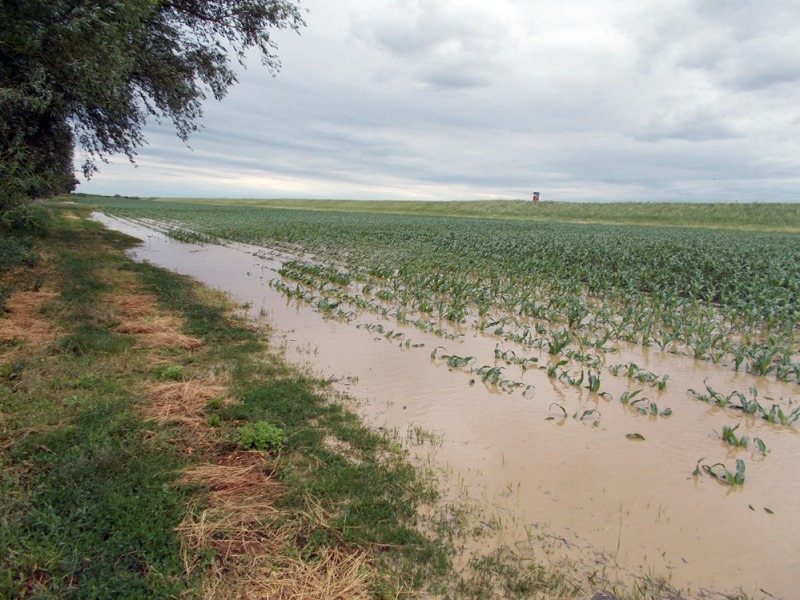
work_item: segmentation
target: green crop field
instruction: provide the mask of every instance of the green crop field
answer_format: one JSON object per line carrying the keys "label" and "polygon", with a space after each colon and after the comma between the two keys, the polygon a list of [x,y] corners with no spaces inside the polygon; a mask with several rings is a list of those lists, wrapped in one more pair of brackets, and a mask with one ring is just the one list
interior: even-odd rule
{"label": "green crop field", "polygon": [[[789,381],[798,380],[798,323],[800,319],[800,236],[790,233],[713,228],[596,224],[562,222],[467,218],[319,210],[295,210],[275,207],[128,199],[86,198],[104,210],[121,216],[150,218],[171,222],[175,236],[184,228],[205,236],[293,249],[316,257],[312,260],[297,260],[285,265],[282,275],[297,285],[278,284],[284,292],[314,302],[320,309],[347,319],[347,306],[395,316],[401,321],[448,336],[448,326],[467,326],[497,334],[500,338],[561,353],[572,347],[602,349],[617,340],[650,346]],[[710,220],[720,207],[707,206],[708,214],[693,206],[695,224]],[[665,205],[655,205],[649,217],[642,205],[636,205],[640,220],[655,221]],[[608,220],[613,220],[613,205],[596,209]],[[562,215],[576,212],[575,205],[552,209]],[[798,225],[796,218],[783,223],[790,230]],[[748,209],[768,214],[770,205]],[[686,207],[671,205],[675,215]]]}
{"label": "green crop field", "polygon": [[[800,204],[758,203],[710,204],[651,203],[583,203],[543,202],[535,204],[529,201],[513,200],[473,201],[380,201],[269,199],[149,198],[144,201],[146,206],[157,204],[230,207],[273,208],[295,210],[449,217],[502,220],[539,221],[656,226],[671,226],[800,233]],[[119,199],[126,205],[137,199]],[[109,197],[101,202],[114,202]]]}

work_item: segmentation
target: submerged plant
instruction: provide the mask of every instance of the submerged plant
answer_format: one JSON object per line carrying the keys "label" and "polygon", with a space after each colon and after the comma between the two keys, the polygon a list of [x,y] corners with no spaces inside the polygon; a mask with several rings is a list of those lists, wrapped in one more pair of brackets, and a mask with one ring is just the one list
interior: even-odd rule
{"label": "submerged plant", "polygon": [[716,463],[712,465],[703,464],[704,458],[697,460],[696,469],[692,472],[694,477],[700,477],[705,473],[719,482],[730,486],[743,485],[745,481],[745,464],[743,460],[737,458],[735,472],[730,471],[723,463]]}
{"label": "submerged plant", "polygon": [[591,392],[596,393],[598,392],[601,384],[599,372],[595,375],[590,369],[587,376],[588,378],[588,383],[585,387]]}
{"label": "submerged plant", "polygon": [[[572,415],[572,419],[579,421],[583,421],[589,418],[594,417],[592,424],[594,427],[598,427],[600,423],[599,419],[601,415],[600,411],[596,409],[587,409],[583,411],[577,411]],[[568,411],[560,404],[553,402],[548,409],[552,412],[554,405],[560,412],[562,421],[568,418]],[[557,418],[552,416],[547,416],[545,420],[554,420]]]}
{"label": "submerged plant", "polygon": [[554,331],[550,339],[546,342],[548,347],[547,350],[549,354],[554,355],[560,354],[563,349],[571,343],[571,337],[569,331]]}
{"label": "submerged plant", "polygon": [[629,403],[631,407],[635,407],[638,412],[643,415],[647,415],[655,417],[667,417],[672,415],[672,408],[667,408],[660,411],[657,404],[647,398],[640,398]]}
{"label": "submerged plant", "polygon": [[745,464],[743,460],[737,458],[735,472],[730,471],[723,463],[717,463],[713,465],[703,465],[703,471],[716,480],[730,486],[743,485],[745,481]]}
{"label": "submerged plant", "polygon": [[723,427],[721,439],[725,442],[732,446],[737,447],[746,448],[749,441],[749,436],[737,437],[735,432],[739,428],[740,424],[735,425],[737,426],[731,427],[725,424]]}

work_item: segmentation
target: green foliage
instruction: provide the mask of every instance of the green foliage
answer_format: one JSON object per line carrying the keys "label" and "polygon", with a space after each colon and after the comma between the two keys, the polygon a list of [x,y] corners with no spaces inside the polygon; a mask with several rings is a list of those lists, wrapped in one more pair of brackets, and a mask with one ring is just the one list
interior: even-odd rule
{"label": "green foliage", "polygon": [[[498,337],[552,353],[587,357],[586,348],[608,353],[616,340],[646,345],[775,375],[790,381],[798,371],[796,357],[800,319],[800,270],[800,247],[796,235],[737,231],[488,220],[263,208],[215,203],[173,203],[123,199],[99,199],[105,208],[123,216],[146,215],[181,222],[200,234],[278,247],[287,244],[329,259],[325,264],[298,261],[285,265],[274,287],[321,308],[332,314],[346,304],[382,315],[396,314],[399,320],[444,337],[453,334],[446,326],[474,316],[475,328]],[[662,390],[667,386],[667,377],[636,368],[628,376]],[[362,286],[356,293],[348,292],[344,285]],[[598,370],[597,362],[585,366]]]}
{"label": "green foliage", "polygon": [[510,200],[470,201],[392,201],[277,199],[156,198],[158,202],[174,202],[197,205],[224,205],[242,208],[284,209],[334,213],[368,213],[385,215],[531,221],[542,222],[642,225],[662,227],[681,227],[761,231],[783,231],[798,232],[800,228],[800,206],[796,203],[721,203],[717,204],[685,203],[611,203],[541,202],[535,206],[530,201]]}
{"label": "green foliage", "polygon": [[250,450],[251,449],[270,452],[275,452],[281,449],[286,440],[286,434],[282,429],[270,423],[263,421],[259,421],[239,428],[239,443],[242,448]]}
{"label": "green foliage", "polygon": [[0,274],[4,274],[21,266],[34,266],[38,261],[38,255],[33,249],[29,240],[21,236],[9,234],[0,237]]}
{"label": "green foliage", "polygon": [[702,458],[697,461],[696,467],[693,473],[693,477],[700,477],[705,473],[724,485],[733,486],[740,486],[744,484],[746,467],[743,460],[737,458],[735,472],[731,471],[722,463],[718,463],[711,465],[703,464],[704,458]]}
{"label": "green foliage", "polygon": [[46,208],[39,204],[23,199],[16,201],[10,201],[0,208],[0,231],[4,230],[16,230],[40,233],[44,232],[49,225],[50,217]]}
{"label": "green foliage", "polygon": [[9,506],[10,497],[2,501],[4,516],[2,530],[3,548],[11,551],[0,574],[0,597],[15,597],[29,593],[25,586],[36,585],[38,595],[49,587],[52,597],[166,597],[178,594],[185,589],[179,542],[174,532],[184,515],[185,493],[174,485],[175,473],[180,464],[167,450],[147,442],[143,422],[133,415],[129,401],[102,402],[95,397],[81,411],[70,426],[28,438],[13,453],[13,464],[26,466],[35,472],[29,495],[23,504]]}
{"label": "green foliage", "polygon": [[[690,395],[701,401],[714,404],[721,407],[739,410],[746,414],[756,416],[766,421],[777,425],[790,426],[800,419],[800,406],[791,407],[792,403],[786,406],[773,402],[768,406],[758,401],[758,392],[756,388],[750,388],[752,398],[748,398],[745,394],[735,390],[726,396],[718,392],[705,381],[705,386],[708,393],[704,394],[692,389],[688,391]],[[768,396],[765,400],[772,400]]]}
{"label": "green foliage", "polygon": [[733,427],[727,425],[723,425],[722,440],[733,447],[742,448],[746,448],[749,442],[749,436],[737,437],[736,432],[740,425],[739,423]]}
{"label": "green foliage", "polygon": [[170,365],[162,368],[159,372],[159,376],[161,379],[177,381],[184,379],[184,367],[181,365]]}
{"label": "green foliage", "polygon": [[[37,250],[36,239],[27,232],[16,229],[7,230],[0,224],[0,319],[5,312],[8,300],[12,293],[19,290],[27,291],[32,290],[38,290],[42,283],[41,275],[22,270],[26,267],[34,267],[39,261],[39,254]],[[3,213],[0,209],[0,222],[3,218]],[[20,270],[12,275],[6,275],[16,270]]]}
{"label": "green foliage", "polygon": [[270,32],[278,27],[298,29],[304,24],[298,6],[290,0],[177,0],[165,3],[149,0],[55,1],[0,2],[0,156],[0,179],[12,189],[0,202],[0,208],[23,197],[49,195],[73,190],[75,183],[72,165],[73,145],[77,143],[92,156],[83,169],[89,175],[94,169],[94,158],[121,152],[131,158],[144,140],[143,129],[149,117],[171,121],[184,141],[195,129],[207,91],[220,100],[236,79],[228,57],[230,53],[242,62],[248,49],[258,49],[264,65],[273,72],[279,66]]}
{"label": "green foliage", "polygon": [[733,486],[736,485],[743,485],[745,481],[745,464],[743,460],[737,458],[735,472],[730,471],[724,464],[720,463],[711,466],[703,465],[704,472],[708,474],[715,479],[727,485]]}
{"label": "green foliage", "polygon": [[[92,253],[87,248],[98,241],[90,232],[70,230],[63,236],[51,231],[54,242],[52,265],[64,287],[49,316],[54,319],[63,317],[64,335],[61,353],[51,348],[3,367],[0,380],[13,381],[14,386],[2,386],[3,443],[0,452],[0,545],[3,549],[0,564],[0,598],[34,597],[41,598],[178,597],[193,588],[193,578],[185,572],[176,529],[185,517],[190,492],[176,481],[184,462],[164,440],[162,427],[143,421],[136,406],[136,369],[123,369],[110,357],[101,355],[121,338],[110,331],[111,323],[97,317],[98,293],[104,289],[96,271],[113,266],[115,260],[107,251]],[[124,349],[131,348],[131,339],[125,337]],[[113,235],[102,241],[111,245]]]}

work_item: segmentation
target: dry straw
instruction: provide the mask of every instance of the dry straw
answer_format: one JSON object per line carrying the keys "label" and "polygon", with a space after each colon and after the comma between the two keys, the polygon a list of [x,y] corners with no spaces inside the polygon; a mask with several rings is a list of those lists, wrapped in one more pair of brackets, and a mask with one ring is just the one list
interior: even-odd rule
{"label": "dry straw", "polygon": [[203,423],[202,412],[211,399],[224,397],[226,390],[223,386],[196,380],[181,382],[167,382],[153,385],[150,389],[150,401],[143,411],[147,418],[153,420],[164,423],[183,423],[196,426]]}
{"label": "dry straw", "polygon": [[[203,510],[193,511],[178,528],[188,549],[196,551],[212,548],[216,554],[216,562],[207,574],[202,595],[207,598],[259,598],[325,600],[370,598],[369,589],[372,576],[368,557],[362,550],[340,547],[317,550],[309,557],[296,543],[298,532],[309,526],[294,521],[274,508],[282,486],[263,468],[264,456],[256,452],[236,452],[226,456],[224,464],[204,464],[185,470],[183,479],[184,483],[205,486],[209,491]],[[313,511],[302,520],[323,526],[324,516]],[[189,557],[194,553],[184,552],[185,567],[189,573],[198,567]]]}
{"label": "dry straw", "polygon": [[37,349],[46,345],[63,332],[41,316],[42,305],[47,301],[59,295],[54,293],[41,291],[29,291],[27,292],[18,292],[11,295],[8,301],[7,314],[5,318],[0,319],[0,341],[4,342],[23,341],[32,349]]}
{"label": "dry straw", "polygon": [[175,316],[158,314],[155,296],[148,294],[119,294],[110,297],[110,301],[117,311],[123,316],[123,321],[114,329],[118,333],[132,335],[136,335],[140,344],[152,348],[177,348],[192,350],[199,348],[203,344],[199,339],[180,333],[184,322]]}

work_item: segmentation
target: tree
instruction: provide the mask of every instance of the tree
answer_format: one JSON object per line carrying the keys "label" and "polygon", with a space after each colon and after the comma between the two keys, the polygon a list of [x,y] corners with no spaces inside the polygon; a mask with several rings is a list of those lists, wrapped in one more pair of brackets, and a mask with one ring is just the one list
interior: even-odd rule
{"label": "tree", "polygon": [[0,0],[0,176],[16,178],[11,187],[31,195],[59,192],[72,181],[72,152],[77,144],[90,155],[83,169],[87,176],[96,170],[96,161],[120,153],[132,159],[144,141],[143,128],[149,118],[172,120],[179,138],[186,140],[196,129],[208,91],[219,100],[236,81],[230,58],[242,61],[251,48],[259,52],[264,66],[274,74],[279,67],[272,30],[290,28],[297,31],[305,24],[296,1],[289,0]]}

